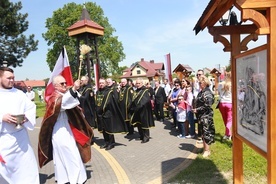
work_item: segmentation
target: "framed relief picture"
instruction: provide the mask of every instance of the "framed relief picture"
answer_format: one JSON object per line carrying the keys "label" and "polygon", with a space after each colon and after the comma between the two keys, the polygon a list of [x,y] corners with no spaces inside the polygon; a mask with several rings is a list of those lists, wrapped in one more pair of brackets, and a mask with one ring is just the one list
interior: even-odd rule
{"label": "framed relief picture", "polygon": [[265,152],[267,152],[267,52],[266,45],[265,45],[243,53],[236,57],[236,78],[237,104],[236,108],[237,116],[237,134]]}

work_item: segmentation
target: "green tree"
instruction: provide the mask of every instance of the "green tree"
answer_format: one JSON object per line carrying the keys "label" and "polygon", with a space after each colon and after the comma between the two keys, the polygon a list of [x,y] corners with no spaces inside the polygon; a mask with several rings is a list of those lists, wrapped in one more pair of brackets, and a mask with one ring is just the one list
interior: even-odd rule
{"label": "green tree", "polygon": [[119,67],[117,72],[115,73],[111,76],[110,77],[115,80],[115,81],[120,82],[121,78],[120,78],[122,75],[124,70],[128,68],[127,66],[121,66],[123,67]]}
{"label": "green tree", "polygon": [[[47,32],[43,34],[43,38],[47,41],[48,46],[53,47],[49,51],[47,55],[47,63],[52,71],[59,54],[61,51],[63,46],[65,45],[69,59],[72,72],[73,76],[76,77],[78,73],[78,59],[77,50],[80,49],[76,47],[77,43],[76,39],[68,36],[68,32],[67,28],[77,22],[80,18],[83,9],[83,5],[79,5],[75,3],[69,3],[62,8],[54,11],[52,17],[47,19],[46,24]],[[97,6],[96,3],[88,2],[85,6],[90,15],[91,20],[104,27],[104,36],[97,37],[98,52],[100,63],[100,68],[101,76],[104,77],[118,73],[119,69],[119,63],[125,58],[125,54],[123,52],[123,48],[122,43],[118,41],[118,37],[112,35],[116,30],[108,23],[108,18],[104,16],[104,13],[100,6]],[[95,54],[91,51],[90,55],[95,58]],[[82,71],[82,75],[86,71],[86,67]],[[93,71],[92,74],[93,77]]]}
{"label": "green tree", "polygon": [[38,41],[34,39],[34,34],[31,34],[28,38],[23,34],[28,28],[29,23],[26,20],[28,14],[22,14],[18,11],[22,9],[22,2],[14,3],[8,1],[10,0],[0,0],[0,13],[1,17],[0,22],[0,65],[2,65],[3,61],[7,61],[7,65],[15,67],[22,66],[23,60],[28,56],[31,51],[37,50]]}

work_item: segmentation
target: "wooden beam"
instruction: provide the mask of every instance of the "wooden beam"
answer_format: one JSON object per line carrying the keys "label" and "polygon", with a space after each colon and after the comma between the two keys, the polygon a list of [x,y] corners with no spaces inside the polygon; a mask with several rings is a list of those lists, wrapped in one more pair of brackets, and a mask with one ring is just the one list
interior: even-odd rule
{"label": "wooden beam", "polygon": [[269,34],[270,32],[270,26],[265,16],[257,11],[253,9],[243,9],[242,12],[242,19],[243,21],[250,20],[256,24],[259,29],[257,32],[259,34]]}
{"label": "wooden beam", "polygon": [[275,7],[276,5],[276,1],[274,0],[236,0],[236,1],[235,5],[242,9],[252,8],[256,9],[260,8]]}
{"label": "wooden beam", "polygon": [[241,50],[244,51],[248,50],[247,44],[251,41],[254,40],[252,41],[257,41],[258,39],[258,34],[250,34],[244,38],[241,43]]}
{"label": "wooden beam", "polygon": [[218,34],[223,35],[240,34],[250,34],[255,33],[258,29],[256,25],[252,24],[250,25],[238,25],[222,26],[218,26],[210,27],[209,30],[210,34]]}

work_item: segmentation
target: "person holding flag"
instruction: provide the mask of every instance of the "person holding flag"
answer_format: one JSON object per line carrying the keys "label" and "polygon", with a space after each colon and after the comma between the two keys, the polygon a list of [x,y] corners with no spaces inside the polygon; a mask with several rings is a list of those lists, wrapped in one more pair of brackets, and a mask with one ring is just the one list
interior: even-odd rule
{"label": "person holding flag", "polygon": [[45,98],[44,98],[46,102],[47,102],[50,96],[54,91],[54,87],[52,82],[54,77],[58,75],[62,75],[66,80],[67,84],[67,86],[72,86],[73,84],[73,80],[71,70],[69,63],[69,61],[67,53],[65,47],[63,47],[62,52],[61,52],[57,61],[52,72],[48,82],[47,86],[45,90]]}
{"label": "person holding flag", "polygon": [[[55,180],[59,183],[84,183],[87,179],[87,177],[84,163],[88,162],[91,158],[91,142],[93,135],[93,131],[84,117],[80,108],[78,107],[79,103],[77,96],[77,91],[80,87],[80,79],[74,82],[72,87],[67,87],[69,82],[73,77],[69,75],[62,76],[64,68],[54,68],[53,72],[51,76],[50,83],[47,87],[52,87],[53,92],[49,94],[49,88],[47,91],[47,101],[46,112],[43,119],[39,135],[38,148],[38,154],[39,166],[42,167],[52,160],[54,161],[55,167]],[[62,53],[54,67],[60,67],[67,66],[67,71],[71,71],[67,57],[61,57]],[[57,71],[61,71],[59,75],[55,75]],[[64,62],[68,62],[66,66]],[[68,81],[66,77],[69,77]]]}

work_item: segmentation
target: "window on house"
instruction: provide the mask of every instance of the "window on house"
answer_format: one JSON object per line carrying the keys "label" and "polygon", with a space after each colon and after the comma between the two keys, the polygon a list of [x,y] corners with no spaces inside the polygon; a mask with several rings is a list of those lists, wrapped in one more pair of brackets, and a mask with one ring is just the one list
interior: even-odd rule
{"label": "window on house", "polygon": [[137,70],[137,74],[141,74],[141,71],[139,70]]}
{"label": "window on house", "polygon": [[137,64],[136,68],[140,68],[139,64],[138,66]]}

